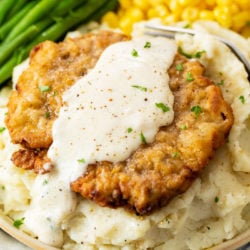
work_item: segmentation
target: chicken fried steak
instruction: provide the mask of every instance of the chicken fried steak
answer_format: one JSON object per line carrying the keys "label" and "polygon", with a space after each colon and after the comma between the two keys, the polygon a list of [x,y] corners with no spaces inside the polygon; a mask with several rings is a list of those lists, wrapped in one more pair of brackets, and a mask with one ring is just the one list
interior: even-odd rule
{"label": "chicken fried steak", "polygon": [[[141,215],[145,214],[166,205],[175,195],[185,192],[214,154],[216,149],[224,143],[233,122],[232,110],[224,100],[220,90],[214,83],[204,76],[204,68],[198,61],[191,61],[177,53],[173,64],[169,70],[170,82],[170,87],[174,95],[174,109],[175,115],[174,122],[169,126],[161,127],[157,134],[154,142],[150,144],[142,144],[126,161],[115,163],[104,161],[89,165],[86,172],[71,184],[72,191],[79,193],[85,198],[92,200],[102,206],[117,207],[123,206]],[[50,160],[47,156],[47,151],[52,142],[52,126],[62,104],[62,93],[67,89],[80,77],[95,65],[102,51],[110,44],[128,39],[124,35],[104,31],[97,34],[86,35],[82,38],[68,39],[64,42],[57,44],[47,41],[35,47],[31,54],[29,68],[23,72],[18,81],[16,88],[12,93],[8,105],[9,111],[6,120],[12,141],[17,144],[21,144],[23,148],[13,154],[12,159],[17,166],[27,169],[34,169],[36,173],[50,171],[44,167]],[[178,70],[178,65],[182,65],[182,69]]]}
{"label": "chicken fried steak", "polygon": [[[203,169],[214,154],[216,149],[224,143],[233,122],[233,117],[231,109],[227,103],[223,99],[220,89],[216,86],[207,78],[203,76],[204,72],[204,68],[199,62],[193,61],[189,61],[182,56],[177,55],[172,66],[169,71],[170,79],[170,86],[175,98],[174,105],[175,117],[172,125],[165,127],[161,127],[156,136],[155,141],[151,144],[143,145],[131,155],[131,157],[125,161],[114,164],[105,161],[90,165],[84,175],[80,177],[71,184],[71,189],[86,198],[94,201],[102,206],[118,207],[123,206],[132,210],[141,215],[146,214],[156,209],[164,206],[176,195],[186,191],[198,174]],[[177,70],[178,65],[182,65],[184,70]]]}
{"label": "chicken fried steak", "polygon": [[12,159],[16,166],[26,169],[35,169],[36,172],[46,172],[49,170],[44,168],[44,164],[51,162],[47,157],[47,150],[52,142],[52,126],[54,121],[58,115],[59,110],[62,105],[62,93],[71,86],[74,82],[85,74],[89,69],[93,68],[104,49],[111,44],[128,39],[126,35],[107,31],[102,31],[97,34],[90,34],[74,39],[68,38],[63,42],[57,44],[50,41],[46,41],[38,45],[31,51],[29,67],[21,75],[16,86],[16,90],[12,91],[8,104],[8,114],[6,118],[6,123],[13,143],[22,145],[24,148],[14,153]]}

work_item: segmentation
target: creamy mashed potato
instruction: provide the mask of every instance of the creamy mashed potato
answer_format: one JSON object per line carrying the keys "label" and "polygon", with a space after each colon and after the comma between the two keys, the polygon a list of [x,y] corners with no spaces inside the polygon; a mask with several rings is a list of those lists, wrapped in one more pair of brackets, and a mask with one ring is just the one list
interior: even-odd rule
{"label": "creamy mashed potato", "polygon": [[[192,37],[187,35],[176,35],[176,42],[188,53],[193,53],[204,50],[206,51],[199,60],[207,69],[206,74],[221,87],[225,100],[230,104],[233,110],[235,121],[226,144],[217,151],[215,156],[204,170],[201,175],[186,192],[172,200],[169,205],[149,216],[140,217],[129,213],[121,208],[117,209],[103,208],[90,201],[79,199],[76,209],[72,215],[63,219],[61,228],[53,228],[63,232],[64,244],[56,247],[69,250],[88,249],[115,249],[132,250],[152,248],[157,249],[173,249],[180,250],[189,249],[196,250],[210,247],[232,238],[250,228],[250,94],[250,86],[244,67],[226,46],[211,37],[208,33],[218,34],[232,40],[242,50],[246,57],[250,58],[250,42],[234,33],[221,28],[216,24],[208,22],[198,22],[194,24],[194,28],[200,30],[203,34]],[[16,220],[23,218],[32,198],[32,190],[36,176],[33,172],[15,168],[9,159],[18,146],[12,144],[4,123],[4,118],[7,111],[6,105],[9,89],[5,88],[0,93],[0,126],[1,130],[0,139],[0,206],[2,213]],[[25,227],[25,217],[20,229],[33,236],[38,236]]]}

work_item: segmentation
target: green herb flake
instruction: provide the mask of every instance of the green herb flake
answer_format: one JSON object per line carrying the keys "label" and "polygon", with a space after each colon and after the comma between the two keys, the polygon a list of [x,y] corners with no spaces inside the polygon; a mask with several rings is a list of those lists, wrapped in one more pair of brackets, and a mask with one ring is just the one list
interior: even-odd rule
{"label": "green herb flake", "polygon": [[180,47],[179,46],[178,51],[179,53],[187,58],[191,59],[192,58],[192,54],[189,54],[183,51],[184,50]]}
{"label": "green herb flake", "polygon": [[0,127],[0,133],[1,133],[7,129],[4,127]]}
{"label": "green herb flake", "polygon": [[23,218],[16,220],[13,222],[13,226],[17,228],[18,230],[20,227],[24,222],[24,218],[25,220],[24,216]]}
{"label": "green herb flake", "polygon": [[145,137],[142,131],[140,134],[141,142],[144,144],[148,143],[147,142]]}
{"label": "green herb flake", "polygon": [[151,47],[151,43],[147,41],[144,46],[144,48],[150,48]]}
{"label": "green herb flake", "polygon": [[214,202],[217,203],[219,202],[219,198],[217,196],[214,198]]}
{"label": "green herb flake", "polygon": [[183,64],[177,64],[176,66],[176,70],[179,71],[183,71],[184,67],[183,68]]}
{"label": "green herb flake", "polygon": [[50,91],[50,86],[42,85],[41,86],[40,84],[39,89],[41,92],[46,92]]}
{"label": "green herb flake", "polygon": [[155,103],[155,105],[156,107],[161,109],[164,113],[170,111],[170,108],[164,104],[162,103]]}
{"label": "green herb flake", "polygon": [[188,127],[184,124],[179,127],[183,130],[186,130],[187,128]]}
{"label": "green herb flake", "polygon": [[206,53],[206,51],[204,50],[200,51],[198,51],[192,56],[195,58],[201,58],[202,54]]}
{"label": "green herb flake", "polygon": [[46,178],[43,182],[43,186],[44,185],[48,184],[48,180]]}
{"label": "green herb flake", "polygon": [[191,113],[192,111],[195,115],[195,117],[198,117],[200,114],[201,113],[203,112],[202,108],[199,106],[193,106],[191,109]]}
{"label": "green herb flake", "polygon": [[184,25],[183,28],[187,29],[191,27],[192,26],[188,23]]}
{"label": "green herb flake", "polygon": [[138,57],[138,53],[134,48],[131,53],[132,56],[137,57]]}
{"label": "green herb flake", "polygon": [[2,190],[5,190],[5,186],[3,184],[1,187]]}
{"label": "green herb flake", "polygon": [[239,98],[239,100],[243,103],[241,104],[245,104],[245,97],[241,95]]}
{"label": "green herb flake", "polygon": [[50,117],[50,112],[48,111],[46,112],[45,113],[45,118],[49,119]]}
{"label": "green herb flake", "polygon": [[84,158],[79,159],[77,160],[79,164],[80,163],[85,163],[86,162]]}
{"label": "green herb flake", "polygon": [[179,152],[174,152],[172,156],[174,157],[172,158],[177,158],[179,156]]}
{"label": "green herb flake", "polygon": [[127,129],[127,132],[130,133],[134,130],[130,127],[130,128]]}
{"label": "green herb flake", "polygon": [[137,85],[132,85],[132,87],[140,90],[144,92],[147,92],[147,88],[143,86]]}
{"label": "green herb flake", "polygon": [[194,80],[193,76],[191,72],[188,72],[186,78],[187,81],[190,82]]}
{"label": "green herb flake", "polygon": [[221,82],[216,83],[217,86],[223,86],[224,84],[224,80],[219,81]]}

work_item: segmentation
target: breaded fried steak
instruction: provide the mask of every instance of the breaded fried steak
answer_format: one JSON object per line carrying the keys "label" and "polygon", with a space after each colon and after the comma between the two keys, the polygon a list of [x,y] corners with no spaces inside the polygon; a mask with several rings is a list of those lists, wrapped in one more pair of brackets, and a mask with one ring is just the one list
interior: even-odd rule
{"label": "breaded fried steak", "polygon": [[[220,90],[214,83],[204,76],[204,67],[197,61],[188,60],[181,55],[177,54],[171,67],[168,72],[170,79],[170,88],[174,96],[174,109],[175,115],[173,123],[169,126],[162,126],[157,134],[153,143],[143,144],[125,161],[115,163],[104,161],[89,165],[86,172],[71,184],[72,191],[80,193],[83,197],[94,201],[102,206],[117,207],[123,206],[141,215],[146,214],[165,205],[175,196],[185,191],[213,156],[216,149],[224,143],[234,120],[231,109],[224,100]],[[102,52],[109,44],[128,39],[123,35],[110,32],[101,32],[97,35],[91,34],[81,38],[67,40],[57,45],[50,42],[43,43],[36,47],[31,54],[30,66],[20,77],[16,88],[11,95],[8,106],[9,110],[6,122],[13,142],[20,144],[24,147],[11,157],[17,166],[28,169],[34,168],[36,172],[45,172],[49,170],[44,167],[49,161],[46,153],[53,140],[51,133],[53,123],[57,116],[62,103],[62,93],[72,85],[76,79],[85,74],[88,69],[94,66]]]}
{"label": "breaded fried steak", "polygon": [[8,103],[8,114],[6,118],[6,123],[13,143],[20,144],[24,147],[13,154],[12,159],[16,166],[27,169],[35,169],[36,172],[48,172],[43,168],[44,164],[50,162],[46,155],[47,150],[52,142],[52,126],[54,121],[58,115],[59,110],[62,105],[62,93],[72,85],[77,79],[86,74],[89,69],[93,68],[104,49],[111,44],[128,39],[125,35],[108,31],[104,31],[97,34],[88,34],[82,37],[72,39],[68,37],[65,41],[58,44],[50,41],[46,41],[33,48],[30,55],[30,61],[28,69],[24,71],[20,77],[16,86],[16,90],[13,90]]}

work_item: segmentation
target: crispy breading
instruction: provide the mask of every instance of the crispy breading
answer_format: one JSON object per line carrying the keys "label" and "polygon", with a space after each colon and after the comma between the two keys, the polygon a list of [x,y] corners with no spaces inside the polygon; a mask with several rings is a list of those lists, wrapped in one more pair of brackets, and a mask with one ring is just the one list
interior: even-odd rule
{"label": "crispy breading", "polygon": [[[90,165],[85,173],[75,181],[71,183],[71,189],[75,192],[80,193],[83,197],[94,201],[102,206],[118,207],[123,206],[141,215],[146,214],[166,205],[170,200],[178,194],[183,193],[187,189],[213,156],[216,149],[224,143],[232,125],[233,121],[233,116],[231,108],[223,99],[220,89],[216,86],[207,78],[203,76],[204,72],[204,68],[198,61],[189,61],[182,56],[177,55],[173,64],[169,71],[170,79],[170,87],[174,95],[174,106],[175,116],[173,124],[169,126],[160,128],[153,143],[147,145],[143,145],[130,156],[126,161],[115,164],[108,162],[100,162],[96,164]],[[177,70],[176,65],[183,65],[184,70]]]}
{"label": "crispy breading", "polygon": [[[224,100],[220,90],[214,83],[204,76],[204,67],[197,61],[188,60],[178,53],[169,71],[170,79],[170,87],[174,95],[174,107],[175,115],[174,122],[169,126],[161,127],[153,143],[140,146],[127,160],[115,164],[105,161],[89,165],[86,172],[71,184],[72,191],[79,193],[85,198],[92,200],[102,206],[117,207],[125,207],[140,215],[147,214],[167,204],[172,198],[181,193],[185,192],[213,156],[216,149],[222,145],[225,141],[233,122],[233,115],[230,107]],[[12,159],[17,166],[27,169],[34,168],[36,172],[42,173],[50,170],[44,167],[44,163],[48,168],[50,161],[47,156],[47,150],[52,142],[52,126],[62,104],[61,94],[90,69],[94,66],[102,52],[109,44],[128,39],[124,35],[108,32],[87,35],[82,38],[68,39],[64,42],[57,44],[47,41],[35,47],[31,54],[30,66],[21,76],[17,84],[17,88],[11,95],[8,106],[9,110],[6,122],[13,142],[21,144],[24,148],[13,154]],[[176,65],[183,64],[183,70],[177,70]]]}
{"label": "crispy breading", "polygon": [[[29,168],[34,168],[36,172],[40,172],[42,161],[46,163],[49,159],[39,156],[40,162],[35,159],[38,155],[37,152],[43,149],[48,149],[52,142],[52,126],[54,121],[58,115],[59,110],[62,105],[62,93],[72,85],[77,79],[86,74],[89,69],[93,68],[104,49],[111,44],[128,39],[128,37],[122,34],[106,31],[102,31],[96,34],[87,34],[78,38],[68,38],[63,42],[57,44],[51,41],[46,41],[38,45],[31,51],[29,66],[21,75],[16,86],[16,90],[12,91],[8,104],[8,113],[6,119],[6,123],[13,143],[22,145],[23,147],[20,152],[15,154],[12,158],[14,162],[17,166],[22,167],[29,165]],[[24,153],[26,157],[22,156]]]}

